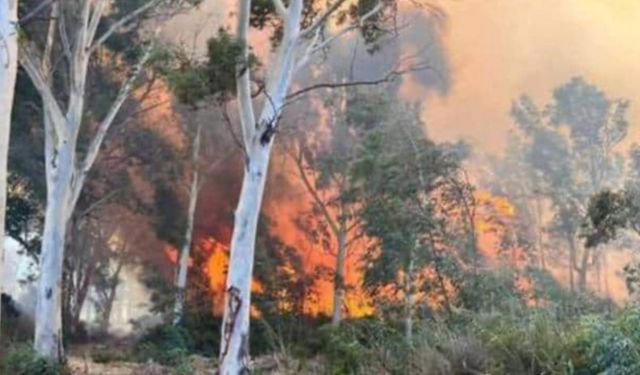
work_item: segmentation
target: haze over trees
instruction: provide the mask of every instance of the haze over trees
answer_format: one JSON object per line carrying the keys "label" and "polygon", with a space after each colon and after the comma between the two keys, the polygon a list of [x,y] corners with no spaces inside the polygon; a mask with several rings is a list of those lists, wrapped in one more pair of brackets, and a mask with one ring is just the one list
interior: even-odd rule
{"label": "haze over trees", "polygon": [[447,7],[419,1],[234,0],[214,5],[214,15],[196,35],[183,36],[177,26],[211,4],[192,0],[0,0],[0,209],[3,219],[1,256],[0,374],[153,373],[240,375],[248,372],[282,374],[631,374],[640,373],[637,294],[640,289],[640,266],[635,259],[640,231],[640,149],[634,138],[633,102],[586,72],[576,71],[541,98],[523,93],[502,109],[511,122],[504,149],[489,153],[470,140],[433,133],[431,100],[448,101],[462,68],[449,63],[446,30],[461,25],[448,22]]}

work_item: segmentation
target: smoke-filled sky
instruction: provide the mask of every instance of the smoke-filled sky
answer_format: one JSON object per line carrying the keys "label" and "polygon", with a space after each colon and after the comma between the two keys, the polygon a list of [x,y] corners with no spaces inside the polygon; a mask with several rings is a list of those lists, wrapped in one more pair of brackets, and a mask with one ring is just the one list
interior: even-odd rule
{"label": "smoke-filled sky", "polygon": [[[373,58],[364,52],[361,45],[356,60],[355,79],[375,79],[385,73],[390,63],[399,56],[421,51],[439,73],[407,77],[399,92],[405,100],[422,102],[429,135],[437,140],[455,141],[461,138],[469,142],[480,156],[487,152],[499,152],[505,144],[508,131],[514,127],[509,114],[511,102],[523,94],[529,94],[540,106],[550,102],[553,89],[567,82],[574,76],[580,76],[603,89],[610,98],[625,98],[630,100],[629,118],[631,126],[627,144],[640,141],[640,90],[635,87],[640,73],[640,0],[433,0],[445,13],[443,22],[432,22],[428,17],[409,12],[409,0],[402,0],[403,20],[411,20],[413,26],[402,30],[403,35],[398,44],[385,47],[385,51]],[[202,51],[208,38],[214,35],[219,26],[232,24],[238,0],[205,0],[200,8],[171,21],[165,29],[165,36]],[[323,79],[340,79],[349,65],[356,42],[352,39],[344,41],[331,50],[332,58],[322,63]],[[614,253],[609,260],[613,291],[625,291],[625,286],[616,273],[629,261],[626,254]],[[268,59],[268,32],[252,34],[251,44],[263,61]],[[207,219],[200,231],[213,234],[211,227],[217,224]],[[295,217],[295,214],[280,214],[267,204],[267,210],[276,216]],[[289,111],[283,122],[294,121],[295,111]],[[309,126],[317,127],[320,120],[311,120]],[[220,202],[217,198],[206,198],[206,202]],[[304,85],[304,74],[296,84]],[[438,74],[445,79],[438,83]],[[208,189],[217,195],[220,190]],[[306,196],[302,189],[299,196]]]}
{"label": "smoke-filled sky", "polygon": [[[630,117],[632,126],[640,120],[640,93],[636,79],[640,74],[640,0],[461,0],[453,1],[441,0],[440,4],[447,10],[448,20],[443,43],[451,65],[452,86],[447,96],[429,99],[425,118],[435,136],[448,138],[463,137],[482,150],[494,150],[504,142],[506,130],[512,125],[508,113],[511,101],[522,93],[528,93],[541,103],[548,102],[552,90],[575,75],[581,75],[604,90],[611,97],[623,97],[631,100]],[[640,132],[633,130],[630,138],[637,139]]]}
{"label": "smoke-filled sky", "polygon": [[[425,100],[425,119],[429,125],[429,132],[433,137],[444,140],[466,139],[480,151],[495,151],[501,149],[511,122],[508,113],[511,101],[523,93],[528,93],[539,103],[547,103],[553,89],[576,75],[581,75],[605,90],[610,97],[623,97],[631,100],[630,118],[632,126],[631,142],[637,139],[640,132],[633,126],[640,118],[640,91],[635,77],[640,77],[640,0],[434,0],[446,13],[445,25],[441,31],[444,54],[448,60],[451,85],[446,94],[410,90],[412,100]],[[178,27],[172,27],[171,34],[189,42],[196,31],[200,31],[199,39],[204,40],[235,10],[235,0],[205,0],[199,11],[177,20]]]}

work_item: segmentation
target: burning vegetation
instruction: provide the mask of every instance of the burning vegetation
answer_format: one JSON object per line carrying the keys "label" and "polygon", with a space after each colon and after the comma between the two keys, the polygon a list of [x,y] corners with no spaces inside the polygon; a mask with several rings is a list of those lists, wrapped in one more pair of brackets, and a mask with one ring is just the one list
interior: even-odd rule
{"label": "burning vegetation", "polygon": [[[271,0],[205,1],[114,0],[28,1],[0,3],[0,44],[6,44],[8,69],[0,71],[0,91],[12,94],[0,99],[0,130],[12,128],[9,149],[0,141],[0,156],[9,158],[0,174],[7,249],[14,267],[7,266],[3,254],[0,374],[65,374],[76,369],[79,355],[135,373],[155,373],[239,375],[254,371],[278,374],[640,374],[640,313],[637,308],[640,268],[634,252],[640,231],[640,146],[635,145],[632,102],[594,76],[578,71],[556,81],[541,101],[536,83],[510,94],[511,106],[500,104],[510,120],[502,149],[488,148],[475,141],[447,135],[432,119],[459,118],[431,103],[463,102],[461,91],[476,89],[460,63],[459,38],[448,16],[466,19],[458,6],[438,6],[431,2],[382,0]],[[177,35],[201,10],[211,10],[217,19],[184,42]]]}

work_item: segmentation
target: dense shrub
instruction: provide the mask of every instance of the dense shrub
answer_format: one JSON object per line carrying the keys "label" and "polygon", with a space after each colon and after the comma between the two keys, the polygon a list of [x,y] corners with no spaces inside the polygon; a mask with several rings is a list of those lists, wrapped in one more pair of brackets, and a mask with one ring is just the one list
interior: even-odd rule
{"label": "dense shrub", "polygon": [[587,316],[581,320],[575,332],[571,342],[572,366],[578,374],[632,375],[640,373],[640,316],[640,311],[625,309],[614,316],[609,318],[601,316]]}
{"label": "dense shrub", "polygon": [[144,362],[151,360],[158,363],[169,366],[176,367],[183,365],[187,359],[191,348],[191,339],[186,330],[178,326],[166,324],[157,326],[153,328],[143,335],[134,347],[133,356],[137,361]]}
{"label": "dense shrub", "polygon": [[64,365],[53,363],[38,357],[30,344],[24,344],[9,349],[0,361],[0,374],[13,375],[71,375],[70,371]]}

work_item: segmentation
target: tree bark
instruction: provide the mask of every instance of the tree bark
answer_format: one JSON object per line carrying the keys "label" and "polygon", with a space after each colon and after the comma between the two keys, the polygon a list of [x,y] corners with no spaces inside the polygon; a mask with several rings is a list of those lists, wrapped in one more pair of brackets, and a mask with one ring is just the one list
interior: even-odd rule
{"label": "tree bark", "polygon": [[40,259],[41,268],[38,289],[35,318],[36,318],[34,347],[40,356],[61,360],[64,355],[62,342],[61,305],[61,288],[65,239],[70,209],[69,205],[72,192],[72,181],[74,161],[72,149],[68,145],[57,148],[57,152],[45,161],[51,166],[47,169],[48,178],[51,183],[47,187],[47,201],[45,213],[45,222]]}
{"label": "tree bark", "polygon": [[569,282],[571,291],[575,291],[575,282],[574,271],[576,268],[576,250],[575,243],[571,234],[568,235],[569,253],[569,267],[568,265],[569,273]]}
{"label": "tree bark", "polygon": [[181,251],[178,268],[178,272],[176,282],[176,298],[174,308],[173,324],[177,325],[183,317],[186,284],[187,280],[188,266],[192,244],[192,240],[195,216],[199,190],[199,175],[198,162],[200,150],[201,136],[201,125],[198,124],[193,144],[193,153],[192,157],[193,173],[190,190],[189,203],[187,217],[187,223],[184,241]]}
{"label": "tree bark", "polygon": [[410,253],[405,278],[405,338],[408,344],[412,346],[413,340],[413,313],[415,300],[414,291],[414,262],[413,255]]}
{"label": "tree bark", "polygon": [[[3,272],[5,255],[4,244],[7,180],[8,175],[7,171],[11,118],[17,69],[18,37],[15,26],[17,22],[17,0],[5,0],[0,3],[0,273]],[[1,329],[2,325],[2,310],[0,305],[0,337],[2,337]],[[0,282],[0,296],[4,291],[4,285]]]}
{"label": "tree bark", "polygon": [[589,267],[589,261],[591,257],[591,248],[585,247],[583,251],[579,269],[578,270],[579,282],[578,286],[581,291],[587,291],[587,279]]}
{"label": "tree bark", "polygon": [[342,319],[342,308],[344,304],[345,292],[345,271],[346,249],[346,234],[344,228],[341,228],[337,234],[337,247],[336,264],[334,286],[334,298],[333,305],[332,326],[338,326]]}
{"label": "tree bark", "polygon": [[110,318],[117,293],[117,289],[120,283],[120,279],[119,277],[124,265],[124,261],[120,259],[117,264],[116,269],[114,273],[110,279],[109,288],[106,292],[105,298],[103,302],[101,318],[100,325],[101,332],[106,333],[108,332],[110,323]]}
{"label": "tree bark", "polygon": [[300,31],[300,24],[302,13],[302,0],[292,0],[289,7],[282,40],[276,58],[269,75],[262,112],[256,124],[254,119],[249,78],[247,37],[251,0],[244,0],[240,2],[238,30],[238,36],[243,45],[244,62],[240,61],[237,67],[238,100],[246,153],[245,168],[241,191],[235,215],[226,287],[225,302],[218,374],[223,375],[239,375],[249,371],[249,334],[252,276],[254,263],[255,243],[258,219],[262,202],[270,157],[278,119],[284,106],[294,69]]}
{"label": "tree bark", "polygon": [[227,284],[225,307],[223,322],[220,359],[220,375],[239,375],[248,370],[249,360],[249,328],[252,274],[254,264],[255,240],[259,213],[264,190],[272,142],[263,145],[258,142],[252,146],[247,163],[238,205],[235,216]]}

